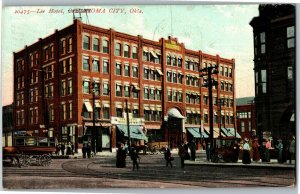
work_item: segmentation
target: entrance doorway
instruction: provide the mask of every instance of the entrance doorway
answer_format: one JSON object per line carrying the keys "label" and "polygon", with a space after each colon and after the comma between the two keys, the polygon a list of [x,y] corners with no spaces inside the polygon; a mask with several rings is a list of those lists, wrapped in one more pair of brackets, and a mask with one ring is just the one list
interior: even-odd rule
{"label": "entrance doorway", "polygon": [[172,148],[176,147],[181,144],[182,144],[185,138],[183,135],[184,131],[184,119],[185,117],[180,113],[178,109],[174,108],[171,108],[168,113],[167,128],[167,139],[169,147]]}

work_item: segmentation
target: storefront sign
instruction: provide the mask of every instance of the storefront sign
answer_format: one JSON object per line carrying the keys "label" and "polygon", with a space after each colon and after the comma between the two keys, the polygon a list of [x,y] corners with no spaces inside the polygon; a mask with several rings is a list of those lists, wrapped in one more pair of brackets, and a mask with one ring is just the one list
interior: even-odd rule
{"label": "storefront sign", "polygon": [[[116,117],[111,117],[111,124],[119,125],[121,124],[125,125],[127,124],[127,120],[126,118]],[[144,125],[144,118],[129,118],[129,124],[132,125]]]}

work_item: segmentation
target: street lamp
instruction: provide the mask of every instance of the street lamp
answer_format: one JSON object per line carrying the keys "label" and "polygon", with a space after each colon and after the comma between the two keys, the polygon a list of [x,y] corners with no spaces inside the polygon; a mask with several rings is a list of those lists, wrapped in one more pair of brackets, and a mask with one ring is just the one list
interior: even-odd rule
{"label": "street lamp", "polygon": [[210,120],[209,118],[210,132],[210,142],[212,147],[215,148],[213,141],[213,109],[212,92],[212,87],[218,85],[218,83],[217,81],[212,79],[212,74],[218,74],[218,67],[216,64],[215,66],[211,66],[201,69],[200,72],[203,73],[199,76],[202,77],[207,76],[208,78],[205,84],[202,85],[202,87],[208,87],[209,93],[209,114]]}

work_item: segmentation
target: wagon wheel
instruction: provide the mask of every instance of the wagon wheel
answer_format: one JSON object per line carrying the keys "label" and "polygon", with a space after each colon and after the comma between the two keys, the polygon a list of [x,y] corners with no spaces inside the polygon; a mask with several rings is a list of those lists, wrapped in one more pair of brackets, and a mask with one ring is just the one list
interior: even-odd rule
{"label": "wagon wheel", "polygon": [[31,162],[30,157],[30,156],[25,154],[21,154],[20,156],[19,154],[19,160],[20,166],[29,166]]}
{"label": "wagon wheel", "polygon": [[42,154],[44,155],[40,156],[40,165],[45,166],[49,166],[51,163],[51,156],[50,156],[47,154]]}

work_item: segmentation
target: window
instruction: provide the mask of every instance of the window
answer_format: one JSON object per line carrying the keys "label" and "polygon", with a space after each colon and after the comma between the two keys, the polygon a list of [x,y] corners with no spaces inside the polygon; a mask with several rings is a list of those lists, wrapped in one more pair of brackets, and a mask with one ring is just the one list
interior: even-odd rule
{"label": "window", "polygon": [[133,109],[133,118],[139,118],[139,110],[137,109]]}
{"label": "window", "polygon": [[90,82],[85,80],[84,82],[83,80],[83,88],[82,86],[83,89],[83,93],[88,94],[89,94]]}
{"label": "window", "polygon": [[90,45],[89,44],[89,40],[90,40],[89,36],[85,35],[84,34],[83,41],[83,49],[88,50],[89,50]]}
{"label": "window", "polygon": [[148,88],[144,88],[144,99],[149,99],[148,92],[149,94]]}
{"label": "window", "polygon": [[178,67],[182,67],[182,59],[180,58],[178,58],[178,62],[176,63],[178,63]]}
{"label": "window", "polygon": [[31,89],[30,92],[30,100],[31,104],[33,102],[34,92],[33,94],[33,89]]}
{"label": "window", "polygon": [[65,96],[66,94],[66,81],[64,80],[62,80],[61,85],[61,96]]}
{"label": "window", "polygon": [[132,48],[132,57],[133,59],[137,59],[137,48],[138,47],[134,46]]}
{"label": "window", "polygon": [[132,76],[136,78],[138,77],[138,67],[133,66],[132,68],[133,72],[133,75]]}
{"label": "window", "polygon": [[260,44],[261,48],[260,46],[261,52],[261,54],[265,54],[266,50],[264,49],[266,49],[265,44],[265,32],[261,32],[260,35],[260,40],[261,46]]}
{"label": "window", "polygon": [[171,56],[169,55],[167,55],[167,65],[171,65]]}
{"label": "window", "polygon": [[102,52],[104,53],[108,53],[108,40],[102,40]]}
{"label": "window", "polygon": [[68,105],[68,119],[72,119],[72,114],[73,112],[72,109],[73,111],[72,102],[69,102]]}
{"label": "window", "polygon": [[49,93],[49,87],[50,86],[46,85],[44,87],[44,93],[45,97],[48,97]]}
{"label": "window", "polygon": [[178,76],[178,83],[182,84],[182,77],[184,76],[179,73]]}
{"label": "window", "polygon": [[61,61],[61,73],[64,74],[66,73],[66,60],[62,60],[64,61]]}
{"label": "window", "polygon": [[224,76],[228,77],[228,68],[226,66],[224,69]]}
{"label": "window", "polygon": [[67,115],[66,108],[66,104],[62,104],[61,107],[62,105],[62,120],[66,120],[66,115],[67,117],[66,113]]}
{"label": "window", "polygon": [[83,70],[89,71],[89,58],[87,57],[83,57]]}
{"label": "window", "polygon": [[115,56],[121,56],[121,44],[119,43],[115,43]]}
{"label": "window", "polygon": [[161,58],[160,54],[156,53],[157,57],[155,58],[155,62],[156,64],[160,64]]}
{"label": "window", "polygon": [[118,84],[116,84],[116,96],[121,97],[122,95],[122,86]]}
{"label": "window", "polygon": [[144,69],[144,79],[148,79],[149,77],[149,70],[145,68]]}
{"label": "window", "polygon": [[185,69],[189,69],[189,61],[186,60],[185,63]]}
{"label": "window", "polygon": [[126,97],[130,97],[130,87],[128,86],[124,86],[124,96]]}
{"label": "window", "polygon": [[225,83],[225,90],[228,91],[228,83]]}
{"label": "window", "polygon": [[204,95],[203,100],[205,105],[209,104],[208,103],[208,96]]}
{"label": "window", "polygon": [[232,69],[230,67],[228,70],[229,77],[232,77]]}
{"label": "window", "polygon": [[155,70],[151,69],[150,72],[150,78],[151,80],[155,80]]}
{"label": "window", "polygon": [[154,88],[151,88],[150,91],[150,95],[149,99],[152,100],[156,99],[155,98],[155,95],[154,90],[155,92]]}
{"label": "window", "polygon": [[221,90],[224,91],[224,82],[221,82]]}
{"label": "window", "polygon": [[145,51],[144,49],[143,54],[143,61],[148,61],[148,51]]}
{"label": "window", "polygon": [[103,60],[103,73],[108,74],[109,72],[109,64],[108,60]]}
{"label": "window", "polygon": [[35,54],[35,65],[38,65],[38,58],[39,60],[38,55],[39,55],[37,51]]}
{"label": "window", "polygon": [[34,123],[37,124],[38,122],[38,108],[36,108],[38,107],[34,108],[34,117],[35,115]]}
{"label": "window", "polygon": [[[38,102],[38,96],[39,98],[38,93],[38,88],[36,88],[35,91],[35,102]],[[50,86],[51,92],[52,90],[51,96],[53,96],[53,85],[50,85]]]}
{"label": "window", "polygon": [[[47,47],[48,48],[44,48],[43,52],[43,56],[45,61],[49,59],[49,48]],[[62,45],[62,42],[61,43]]]}
{"label": "window", "polygon": [[199,69],[199,63],[195,63],[195,71],[197,71],[198,73]]}
{"label": "window", "polygon": [[[68,63],[68,71],[71,72],[72,72],[73,61],[72,58],[69,58]],[[52,73],[54,74],[54,72]],[[52,76],[54,77],[54,75]],[[53,68],[52,67],[52,69],[53,69]]]}
{"label": "window", "polygon": [[161,100],[161,90],[156,90],[156,100]]}
{"label": "window", "polygon": [[189,68],[190,70],[194,70],[194,63],[192,62],[189,63]]}
{"label": "window", "polygon": [[186,103],[190,103],[190,97],[188,93],[186,93]]}
{"label": "window", "polygon": [[214,117],[214,123],[218,123],[218,115],[215,114]]}
{"label": "window", "polygon": [[222,66],[220,66],[220,75],[224,76],[223,75],[223,71],[224,67]]}
{"label": "window", "polygon": [[116,66],[116,71],[115,69],[116,73],[115,71],[116,75],[121,75],[121,63],[118,63],[117,61]]}
{"label": "window", "polygon": [[122,117],[122,108],[116,108],[116,116],[118,117]]}
{"label": "window", "polygon": [[94,80],[93,85],[94,83],[93,90],[94,94],[97,96],[101,95],[100,94],[100,86],[99,82],[95,82]]}
{"label": "window", "polygon": [[108,95],[109,93],[109,84],[105,82],[103,84],[102,94],[104,95]]}
{"label": "window", "polygon": [[54,56],[54,46],[52,45],[51,44],[50,49],[49,57],[51,60]]}
{"label": "window", "polygon": [[93,51],[95,51],[99,52],[100,48],[99,47],[99,38],[95,37],[93,39]]}
{"label": "window", "polygon": [[245,132],[245,122],[243,121],[241,121],[240,131],[243,132]]}
{"label": "window", "polygon": [[133,90],[132,93],[132,97],[134,98],[138,98],[138,91],[137,90]]}
{"label": "window", "polygon": [[186,76],[186,85],[190,85],[190,80],[189,76]]}
{"label": "window", "polygon": [[204,123],[208,123],[208,114],[206,112],[204,115]]}
{"label": "window", "polygon": [[173,83],[177,83],[177,74],[175,73],[173,73]]}
{"label": "window", "polygon": [[103,114],[103,118],[105,119],[109,119],[110,117],[109,112],[109,108],[108,107],[104,107],[102,108]]}
{"label": "window", "polygon": [[130,68],[128,64],[126,65],[124,65],[124,76],[125,76],[129,77],[130,75]]}
{"label": "window", "polygon": [[124,57],[129,58],[130,54],[129,56],[129,45],[126,45],[125,43],[124,48]]}
{"label": "window", "polygon": [[294,26],[289,26],[291,27],[287,27],[287,48],[294,48],[295,46],[295,31]]}
{"label": "window", "polygon": [[54,111],[53,104],[50,104],[49,107],[49,121],[54,121]]}
{"label": "window", "polygon": [[266,93],[267,88],[266,87],[267,78],[265,77],[267,77],[266,70],[261,70],[261,79],[262,89],[262,93]]}
{"label": "window", "polygon": [[167,81],[170,82],[172,81],[172,73],[168,71],[167,74]]}
{"label": "window", "polygon": [[172,65],[175,66],[176,66],[176,57],[174,55],[172,58]]}
{"label": "window", "polygon": [[232,116],[230,116],[230,124],[233,124],[234,122],[234,117]]}
{"label": "window", "polygon": [[293,67],[292,66],[288,66],[287,69],[287,76],[288,80],[293,80]]}
{"label": "window", "polygon": [[93,59],[93,72],[99,72],[100,70],[100,66],[99,59]]}
{"label": "window", "polygon": [[149,119],[149,117],[150,111],[146,110],[144,110],[144,118],[147,122]]}
{"label": "window", "polygon": [[183,101],[182,92],[178,92],[178,102],[182,102]]}
{"label": "window", "polygon": [[172,91],[170,90],[167,91],[167,97],[168,95],[167,99],[168,97],[168,101],[172,101]]}
{"label": "window", "polygon": [[72,37],[69,37],[68,39],[67,52],[69,52],[67,53],[72,52]]}
{"label": "window", "polygon": [[173,101],[176,102],[177,102],[177,91],[173,91]]}

